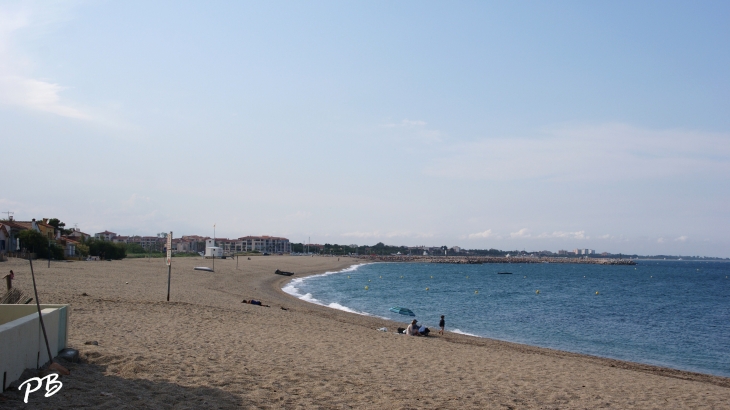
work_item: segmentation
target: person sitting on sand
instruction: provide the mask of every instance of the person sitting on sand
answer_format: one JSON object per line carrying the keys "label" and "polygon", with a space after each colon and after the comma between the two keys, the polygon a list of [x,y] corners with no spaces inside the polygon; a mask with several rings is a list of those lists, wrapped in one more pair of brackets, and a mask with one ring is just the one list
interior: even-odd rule
{"label": "person sitting on sand", "polygon": [[405,334],[407,335],[414,336],[420,336],[419,329],[416,318],[415,320],[414,318],[410,325],[406,328]]}
{"label": "person sitting on sand", "polygon": [[263,302],[256,300],[245,300],[245,299],[241,302],[243,303],[260,306],[266,307],[270,307],[270,305],[265,305],[261,303]]}

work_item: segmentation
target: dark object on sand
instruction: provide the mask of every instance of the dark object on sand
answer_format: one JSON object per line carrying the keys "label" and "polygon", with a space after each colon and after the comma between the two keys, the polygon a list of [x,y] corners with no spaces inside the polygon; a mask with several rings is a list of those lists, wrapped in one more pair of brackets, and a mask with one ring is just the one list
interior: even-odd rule
{"label": "dark object on sand", "polygon": [[252,300],[246,300],[244,299],[241,303],[249,304],[259,306],[266,307],[270,307],[270,305],[262,304],[262,302],[261,301],[250,299]]}
{"label": "dark object on sand", "polygon": [[75,349],[67,348],[60,351],[57,357],[58,357],[70,362],[78,362],[79,360],[79,351]]}
{"label": "dark object on sand", "polygon": [[214,270],[208,267],[194,267],[194,270],[210,272],[214,272]]}
{"label": "dark object on sand", "polygon": [[498,272],[498,274],[512,274],[512,272]]}
{"label": "dark object on sand", "polygon": [[288,272],[282,271],[278,269],[273,273],[286,276],[291,276],[295,273],[292,272]]}
{"label": "dark object on sand", "polygon": [[98,341],[88,341],[83,344],[87,345],[91,345],[98,346]]}
{"label": "dark object on sand", "polygon": [[403,334],[405,332],[406,328],[399,327],[398,329],[397,327],[397,331],[399,334]]}

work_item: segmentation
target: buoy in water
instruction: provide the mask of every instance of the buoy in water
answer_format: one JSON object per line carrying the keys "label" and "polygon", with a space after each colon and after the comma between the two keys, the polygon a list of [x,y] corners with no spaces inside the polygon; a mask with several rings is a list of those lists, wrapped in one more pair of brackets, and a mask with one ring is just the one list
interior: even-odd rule
{"label": "buoy in water", "polygon": [[429,289],[427,286],[425,290],[428,291]]}
{"label": "buoy in water", "polygon": [[467,280],[469,277],[470,276],[466,276]]}
{"label": "buoy in water", "polygon": [[478,294],[478,290],[474,290],[476,291],[473,293]]}
{"label": "buoy in water", "polygon": [[536,290],[536,294],[539,294],[541,292],[538,290]]}
{"label": "buoy in water", "polygon": [[351,276],[346,277],[349,279],[350,277]]}
{"label": "buoy in water", "polygon": [[371,282],[371,280],[368,280],[368,282]]}
{"label": "buoy in water", "polygon": [[403,276],[400,276],[400,278],[403,278]]}
{"label": "buoy in water", "polygon": [[599,292],[597,291],[594,293],[597,295],[599,295]]}
{"label": "buoy in water", "polygon": [[433,279],[433,276],[430,276],[431,279]]}
{"label": "buoy in water", "polygon": [[365,290],[369,290],[369,286],[366,285],[365,288]]}
{"label": "buoy in water", "polygon": [[379,277],[382,279],[382,276]]}

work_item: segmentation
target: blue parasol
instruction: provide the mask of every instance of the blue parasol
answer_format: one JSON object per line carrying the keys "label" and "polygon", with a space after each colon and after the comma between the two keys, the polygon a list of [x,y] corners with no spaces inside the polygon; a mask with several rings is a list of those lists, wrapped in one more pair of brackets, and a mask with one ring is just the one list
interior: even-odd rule
{"label": "blue parasol", "polygon": [[413,316],[415,316],[414,312],[407,308],[400,307],[396,306],[389,309],[392,312],[404,315]]}

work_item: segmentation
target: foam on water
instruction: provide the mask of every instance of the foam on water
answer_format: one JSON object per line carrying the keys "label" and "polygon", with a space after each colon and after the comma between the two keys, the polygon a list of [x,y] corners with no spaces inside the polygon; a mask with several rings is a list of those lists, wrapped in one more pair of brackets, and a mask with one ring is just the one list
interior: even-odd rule
{"label": "foam on water", "polygon": [[294,279],[287,284],[282,289],[283,291],[291,295],[307,302],[339,310],[366,316],[374,316],[368,313],[356,310],[340,304],[336,302],[324,303],[317,299],[310,293],[301,293],[299,287],[305,280],[317,277],[325,277],[333,274],[351,272],[356,271],[361,265],[354,265],[339,271],[331,271],[320,274],[307,277]]}
{"label": "foam on water", "polygon": [[455,333],[470,336],[476,337],[480,337],[480,336],[470,333],[462,331],[458,329],[454,329],[450,331],[453,333]]}

